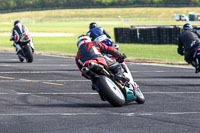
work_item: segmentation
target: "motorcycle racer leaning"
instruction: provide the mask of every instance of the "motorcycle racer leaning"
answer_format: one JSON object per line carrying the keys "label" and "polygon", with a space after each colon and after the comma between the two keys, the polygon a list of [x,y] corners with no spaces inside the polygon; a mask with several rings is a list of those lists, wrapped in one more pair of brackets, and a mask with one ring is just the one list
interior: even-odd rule
{"label": "motorcycle racer leaning", "polygon": [[[77,65],[80,70],[81,70],[84,65],[85,62],[92,59],[97,58],[104,58],[109,67],[108,69],[115,74],[115,77],[114,77],[118,82],[123,83],[129,80],[124,76],[123,71],[124,71],[121,65],[116,61],[114,61],[107,57],[102,55],[102,53],[106,54],[110,54],[117,58],[119,58],[119,62],[123,62],[126,57],[126,55],[124,54],[122,54],[113,48],[104,44],[104,43],[96,41],[91,41],[90,37],[88,36],[82,35],[78,37],[77,42],[78,51],[75,60]],[[86,77],[84,78],[90,78],[83,74],[82,72],[82,76]]]}
{"label": "motorcycle racer leaning", "polygon": [[92,22],[91,24],[90,22],[89,29],[90,29],[87,33],[86,35],[92,38],[92,41],[96,41],[101,42],[107,45],[107,46],[111,46],[114,47],[113,44],[114,43],[110,40],[111,38],[111,37],[106,31],[106,30],[101,27],[98,27],[96,23],[97,22]]}
{"label": "motorcycle racer leaning", "polygon": [[193,61],[193,56],[195,52],[196,47],[199,46],[200,46],[200,35],[197,31],[193,30],[193,27],[188,23],[187,23],[183,25],[183,31],[178,37],[178,47],[177,51],[180,55],[184,55],[185,57],[185,61],[195,67],[195,72],[198,73],[199,71],[196,67],[196,63],[197,62]]}
{"label": "motorcycle racer leaning", "polygon": [[[12,29],[12,33],[10,39],[10,41],[13,41],[13,45],[16,49],[17,54],[21,51],[20,42],[21,36],[24,32],[27,33],[28,33],[28,29],[23,25],[22,24],[19,20],[16,20],[14,23],[14,28]],[[34,48],[32,38],[30,41],[31,48],[33,53],[34,53]]]}

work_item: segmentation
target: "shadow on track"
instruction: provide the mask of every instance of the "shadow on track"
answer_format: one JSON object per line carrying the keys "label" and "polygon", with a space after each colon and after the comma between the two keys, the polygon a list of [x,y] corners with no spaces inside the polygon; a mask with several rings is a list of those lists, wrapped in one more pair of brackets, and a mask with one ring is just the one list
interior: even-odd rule
{"label": "shadow on track", "polygon": [[19,64],[23,62],[17,61],[0,61],[0,63],[5,64],[6,63],[11,64],[14,63],[12,64],[17,63]]}
{"label": "shadow on track", "polygon": [[80,71],[77,69],[65,69],[65,71],[70,71],[74,72],[75,71]]}
{"label": "shadow on track", "polygon": [[14,106],[24,106],[33,107],[46,108],[50,108],[48,107],[53,108],[60,108],[58,107],[67,108],[85,108],[83,107],[88,108],[112,108],[112,107],[109,103],[101,104],[103,103],[99,104],[101,103],[97,104],[92,104],[84,103],[86,104],[82,103],[83,104],[79,103],[76,103],[72,104],[27,104],[29,105],[25,104],[17,104]]}

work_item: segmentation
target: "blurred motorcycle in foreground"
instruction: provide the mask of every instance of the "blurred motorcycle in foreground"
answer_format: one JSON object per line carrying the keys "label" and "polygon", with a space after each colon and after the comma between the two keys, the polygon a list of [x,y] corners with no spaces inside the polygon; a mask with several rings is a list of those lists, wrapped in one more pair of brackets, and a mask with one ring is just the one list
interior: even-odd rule
{"label": "blurred motorcycle in foreground", "polygon": [[124,83],[122,82],[116,81],[114,77],[114,74],[107,69],[107,64],[104,58],[102,57],[98,58],[96,58],[88,61],[84,63],[84,67],[81,70],[82,72],[90,78],[93,84],[92,83],[92,88],[98,92],[100,96],[103,101],[108,101],[112,106],[116,107],[120,107],[130,102],[135,101],[139,104],[143,104],[145,102],[145,98],[139,87],[136,82],[135,83],[133,79],[131,73],[128,68],[125,62],[123,62],[121,63],[122,67],[124,70],[124,74],[129,80]]}

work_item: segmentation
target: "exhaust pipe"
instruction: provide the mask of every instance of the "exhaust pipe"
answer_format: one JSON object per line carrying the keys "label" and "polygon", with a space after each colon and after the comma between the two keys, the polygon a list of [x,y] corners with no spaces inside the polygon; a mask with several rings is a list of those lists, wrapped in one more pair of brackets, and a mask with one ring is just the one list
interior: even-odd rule
{"label": "exhaust pipe", "polygon": [[105,66],[92,62],[91,62],[88,64],[88,68],[91,70],[92,69],[97,69],[95,70],[100,71],[105,68],[103,67]]}
{"label": "exhaust pipe", "polygon": [[83,67],[81,70],[82,72],[90,77],[98,77],[98,75],[89,69],[87,68],[89,67]]}
{"label": "exhaust pipe", "polygon": [[86,73],[90,71],[87,67],[84,67],[80,70],[84,73]]}

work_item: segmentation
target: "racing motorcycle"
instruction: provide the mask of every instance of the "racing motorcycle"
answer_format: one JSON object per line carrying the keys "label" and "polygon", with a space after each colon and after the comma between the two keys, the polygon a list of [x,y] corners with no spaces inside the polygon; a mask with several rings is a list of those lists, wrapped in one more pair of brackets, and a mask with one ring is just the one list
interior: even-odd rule
{"label": "racing motorcycle", "polygon": [[124,74],[127,78],[131,79],[125,83],[125,84],[115,80],[114,75],[113,73],[109,71],[107,66],[108,66],[104,58],[102,57],[100,58],[96,58],[85,62],[84,66],[81,70],[88,78],[89,76],[92,82],[92,88],[98,92],[102,100],[105,101],[107,100],[112,106],[116,107],[120,107],[124,105],[129,102],[135,101],[139,104],[143,104],[145,102],[145,98],[139,87],[136,82],[134,82],[130,71],[125,63],[126,62],[121,63],[122,66],[124,70]]}
{"label": "racing motorcycle", "polygon": [[31,63],[33,60],[33,50],[30,43],[32,43],[32,40],[30,36],[25,32],[21,35],[20,40],[20,44],[21,50],[17,53],[19,54],[17,54],[20,61],[21,62],[25,61],[23,60],[26,59],[27,63]]}

